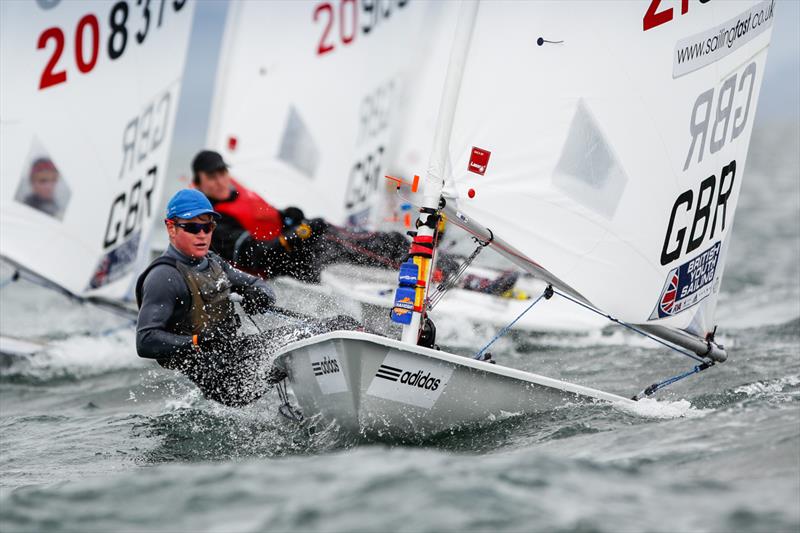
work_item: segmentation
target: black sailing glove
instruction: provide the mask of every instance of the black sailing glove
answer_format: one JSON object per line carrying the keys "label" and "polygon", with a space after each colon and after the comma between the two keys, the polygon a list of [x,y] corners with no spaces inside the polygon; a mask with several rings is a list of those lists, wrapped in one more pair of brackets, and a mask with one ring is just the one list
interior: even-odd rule
{"label": "black sailing glove", "polygon": [[329,225],[324,219],[320,218],[316,218],[305,222],[308,224],[312,231],[312,235],[315,237],[319,237],[323,235],[327,230]]}
{"label": "black sailing glove", "polygon": [[281,236],[279,236],[279,241],[283,248],[289,252],[294,251],[302,246],[313,234],[312,227],[304,221],[293,228],[285,228]]}
{"label": "black sailing glove", "polygon": [[301,209],[292,206],[287,208],[280,212],[282,218],[283,224],[286,227],[292,228],[297,225],[302,223],[305,219],[305,215]]}
{"label": "black sailing glove", "polygon": [[270,288],[261,282],[252,285],[245,290],[243,295],[242,306],[245,312],[250,315],[264,313],[274,304],[275,298],[274,294]]}
{"label": "black sailing glove", "polygon": [[215,352],[219,346],[220,342],[214,334],[203,333],[193,334],[192,341],[193,348],[198,351],[204,353]]}

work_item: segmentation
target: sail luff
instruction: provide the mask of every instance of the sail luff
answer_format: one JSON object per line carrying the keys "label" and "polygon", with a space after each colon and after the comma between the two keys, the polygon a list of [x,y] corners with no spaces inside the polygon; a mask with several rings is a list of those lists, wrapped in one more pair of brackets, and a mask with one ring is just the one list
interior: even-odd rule
{"label": "sail luff", "polygon": [[[479,5],[479,0],[463,0],[460,7],[459,18],[448,64],[446,77],[441,99],[432,149],[423,188],[423,200],[419,218],[423,223],[428,222],[432,210],[438,209],[445,178],[444,174],[447,164],[454,119],[462,80]],[[422,315],[416,311],[412,315],[411,323],[403,326],[402,341],[412,344],[417,344]],[[436,229],[433,223],[432,227],[422,224],[418,229],[418,237],[432,237]],[[433,268],[429,268],[422,299],[425,300]]]}
{"label": "sail luff", "polygon": [[424,187],[423,206],[433,208],[438,207],[439,200],[446,176],[444,174],[449,154],[450,142],[460,89],[478,9],[480,0],[463,0],[459,14],[459,19],[449,60],[447,73],[440,103],[432,149],[428,165]]}

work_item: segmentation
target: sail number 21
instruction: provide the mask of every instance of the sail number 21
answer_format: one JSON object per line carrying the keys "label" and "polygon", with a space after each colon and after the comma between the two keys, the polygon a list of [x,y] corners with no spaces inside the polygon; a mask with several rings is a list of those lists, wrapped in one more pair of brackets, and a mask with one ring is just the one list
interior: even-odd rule
{"label": "sail number 21", "polygon": [[[660,4],[668,1],[660,0],[651,0],[643,18],[643,32],[666,23],[673,19],[673,7],[661,8]],[[680,0],[681,10],[681,15],[685,15],[688,11],[689,5],[689,0]],[[711,0],[699,0],[700,4],[706,4]]]}
{"label": "sail number 21", "polygon": [[[155,18],[155,27],[161,28],[166,0],[160,0],[160,6],[151,8],[151,0],[136,0],[136,5],[140,11],[140,22],[135,26],[129,23],[129,13],[131,9],[127,1],[121,0],[112,5],[107,16],[109,33],[107,39],[103,40],[108,58],[113,61],[118,59],[124,54],[130,38],[134,38],[139,45],[143,44],[151,27],[151,20]],[[79,19],[74,32],[74,58],[78,71],[83,74],[87,74],[95,68],[100,54],[101,28],[98,17],[90,12]],[[58,27],[50,27],[43,31],[38,38],[37,45],[38,50],[46,49],[51,41],[55,44],[52,53],[40,76],[39,90],[67,82],[67,70],[58,66],[64,51],[66,39],[64,31]],[[178,13],[184,6],[187,0],[170,0],[173,10]]]}

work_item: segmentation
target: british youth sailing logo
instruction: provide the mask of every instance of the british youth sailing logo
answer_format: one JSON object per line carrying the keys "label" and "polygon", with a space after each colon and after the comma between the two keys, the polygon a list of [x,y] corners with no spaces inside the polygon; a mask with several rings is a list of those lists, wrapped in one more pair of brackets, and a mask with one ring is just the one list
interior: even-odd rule
{"label": "british youth sailing logo", "polygon": [[656,308],[648,320],[653,320],[675,315],[690,307],[695,305],[712,293],[721,242],[717,243],[695,258],[670,271],[667,278]]}

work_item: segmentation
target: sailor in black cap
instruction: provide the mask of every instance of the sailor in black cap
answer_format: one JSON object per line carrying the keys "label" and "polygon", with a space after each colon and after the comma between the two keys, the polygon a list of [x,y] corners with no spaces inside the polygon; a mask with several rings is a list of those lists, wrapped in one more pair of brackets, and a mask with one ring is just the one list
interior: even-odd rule
{"label": "sailor in black cap", "polygon": [[291,206],[279,211],[253,191],[249,190],[230,176],[227,164],[217,151],[203,150],[197,154],[192,163],[195,186],[206,195],[221,218],[212,239],[212,249],[234,264],[267,278],[283,275],[290,276],[304,281],[317,282],[322,268],[334,262],[345,262],[357,264],[397,268],[408,252],[408,240],[399,232],[355,232],[334,226],[319,218],[307,219],[300,208]]}

